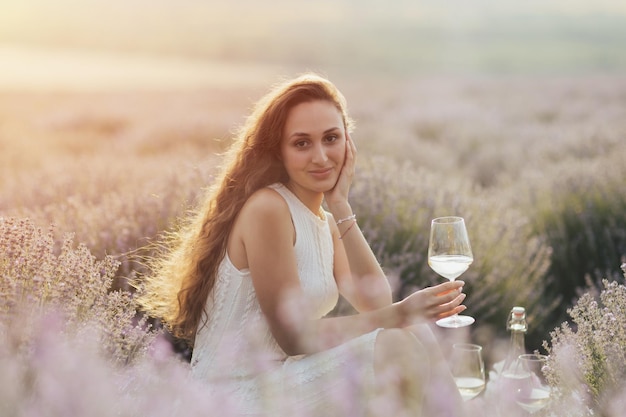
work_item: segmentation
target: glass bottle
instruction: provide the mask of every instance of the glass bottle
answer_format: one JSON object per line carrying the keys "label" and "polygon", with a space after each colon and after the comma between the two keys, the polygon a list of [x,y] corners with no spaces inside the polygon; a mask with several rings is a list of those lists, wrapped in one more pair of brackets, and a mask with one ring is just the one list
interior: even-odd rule
{"label": "glass bottle", "polygon": [[525,307],[515,306],[510,313],[507,322],[507,329],[511,334],[508,350],[499,379],[499,394],[500,416],[515,417],[525,414],[516,403],[516,397],[523,387],[527,374],[523,369],[519,356],[525,353],[525,334],[527,330]]}
{"label": "glass bottle", "polygon": [[525,307],[515,306],[510,313],[507,322],[507,330],[511,333],[507,355],[503,367],[503,372],[511,371],[520,355],[526,353],[525,348],[525,334],[528,328],[527,325]]}

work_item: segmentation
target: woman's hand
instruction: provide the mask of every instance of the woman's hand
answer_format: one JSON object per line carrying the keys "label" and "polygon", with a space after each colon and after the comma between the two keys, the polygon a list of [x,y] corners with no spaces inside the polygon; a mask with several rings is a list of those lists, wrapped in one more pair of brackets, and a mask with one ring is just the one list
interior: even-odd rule
{"label": "woman's hand", "polygon": [[467,308],[461,304],[467,295],[461,293],[464,281],[454,281],[444,283],[417,291],[398,303],[401,309],[402,314],[405,318],[407,326],[417,322],[430,321],[454,315],[463,311]]}
{"label": "woman's hand", "polygon": [[352,183],[355,171],[356,155],[357,152],[356,147],[349,134],[346,130],[346,149],[344,163],[340,172],[340,174],[334,187],[325,193],[325,200],[330,208],[337,204],[340,204],[348,201],[349,190]]}

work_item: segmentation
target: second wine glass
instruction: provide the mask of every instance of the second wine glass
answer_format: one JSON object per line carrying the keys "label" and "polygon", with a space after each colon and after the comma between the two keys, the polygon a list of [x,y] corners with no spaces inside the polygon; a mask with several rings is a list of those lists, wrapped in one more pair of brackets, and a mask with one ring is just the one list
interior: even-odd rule
{"label": "second wine glass", "polygon": [[516,401],[523,409],[532,414],[546,406],[550,400],[550,388],[546,380],[543,368],[546,366],[548,357],[540,354],[523,354],[519,356],[518,361],[522,371],[527,377],[521,379],[519,387],[516,393]]}
{"label": "second wine glass", "polygon": [[[464,220],[462,217],[450,216],[432,219],[431,225],[428,255],[428,264],[435,272],[451,281],[453,281],[468,269],[473,261],[473,256],[469,239]],[[435,323],[442,327],[450,327],[454,328],[470,325],[474,322],[474,318],[467,316],[454,315],[454,316],[441,319]]]}
{"label": "second wine glass", "polygon": [[480,345],[465,343],[458,343],[453,345],[451,361],[451,371],[462,398],[466,401],[475,397],[483,391],[485,387],[485,374],[484,363],[482,357],[482,348]]}

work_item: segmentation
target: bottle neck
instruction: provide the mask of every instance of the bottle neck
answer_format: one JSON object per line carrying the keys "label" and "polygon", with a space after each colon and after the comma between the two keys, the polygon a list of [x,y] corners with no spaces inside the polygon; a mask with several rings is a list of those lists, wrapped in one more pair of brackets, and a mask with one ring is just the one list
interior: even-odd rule
{"label": "bottle neck", "polygon": [[525,332],[521,331],[512,331],[510,340],[509,351],[513,354],[517,354],[517,356],[524,353],[525,349]]}
{"label": "bottle neck", "polygon": [[509,324],[509,329],[511,333],[509,348],[509,355],[515,355],[515,359],[521,354],[525,353],[525,334],[527,330],[527,326],[525,320],[519,320],[513,321]]}
{"label": "bottle neck", "polygon": [[510,365],[517,362],[519,356],[525,353],[525,333],[528,329],[526,321],[525,308],[517,306],[512,310],[507,323],[507,328],[511,333],[509,346],[506,358],[505,359],[505,369]]}
{"label": "bottle neck", "polygon": [[525,353],[525,331],[512,330],[507,355],[505,359],[504,366],[505,370],[509,369],[509,367],[515,364],[519,356]]}

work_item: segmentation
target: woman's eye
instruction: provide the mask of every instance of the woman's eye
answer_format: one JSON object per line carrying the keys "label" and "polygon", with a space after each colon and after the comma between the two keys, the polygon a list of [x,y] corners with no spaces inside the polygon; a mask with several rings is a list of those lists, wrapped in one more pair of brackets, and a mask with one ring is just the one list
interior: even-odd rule
{"label": "woman's eye", "polygon": [[330,135],[326,137],[326,141],[329,142],[333,142],[337,140],[338,140],[338,136],[336,135]]}
{"label": "woman's eye", "polygon": [[298,141],[294,143],[294,146],[297,148],[303,148],[307,146],[307,141]]}

